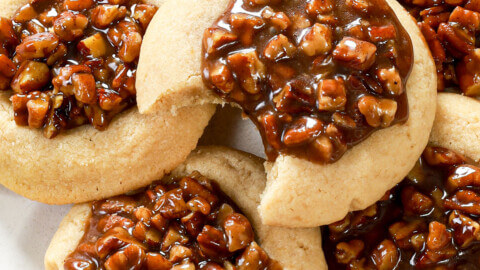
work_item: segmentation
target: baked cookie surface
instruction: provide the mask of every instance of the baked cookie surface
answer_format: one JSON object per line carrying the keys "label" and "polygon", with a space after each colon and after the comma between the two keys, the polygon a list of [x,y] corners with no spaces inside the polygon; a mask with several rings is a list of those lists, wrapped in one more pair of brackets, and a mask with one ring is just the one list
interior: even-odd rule
{"label": "baked cookie surface", "polygon": [[[414,21],[402,7],[392,0],[388,2],[411,37],[414,49],[414,65],[406,86],[409,106],[409,118],[406,123],[377,131],[367,139],[350,150],[335,164],[321,165],[287,155],[281,155],[274,162],[267,164],[268,180],[260,207],[263,222],[270,225],[310,227],[329,223],[342,218],[349,211],[364,208],[379,199],[385,191],[391,188],[403,178],[413,166],[427,143],[434,116],[436,89],[435,67],[429,51]],[[148,54],[155,50],[159,52],[139,71],[139,85],[143,84],[142,80],[153,79],[165,90],[161,92],[146,91],[138,94],[140,99],[151,101],[139,110],[143,112],[153,112],[159,106],[167,106],[175,110],[179,104],[204,103],[223,103],[202,84],[200,54],[203,31],[227,8],[229,1],[225,0],[219,1],[197,0],[194,5],[187,1],[167,1],[158,12],[165,16],[157,16],[152,22],[158,31],[149,33],[144,38],[151,44],[161,44],[156,48],[146,48],[142,53]],[[145,72],[150,69],[163,70],[156,79]],[[184,45],[173,48],[174,41],[180,41]],[[168,63],[168,70],[160,65],[161,62]],[[175,49],[178,54],[170,54]],[[165,18],[176,18],[171,20]]]}
{"label": "baked cookie surface", "polygon": [[[30,199],[52,204],[62,204],[88,201],[118,194],[141,187],[162,176],[166,172],[171,170],[184,160],[191,150],[195,148],[197,142],[215,109],[213,105],[197,105],[183,108],[174,115],[165,110],[149,115],[141,115],[136,107],[122,113],[115,118],[107,130],[102,132],[90,126],[83,126],[69,130],[52,139],[46,139],[41,131],[17,126],[14,120],[12,105],[9,99],[9,93],[4,92],[0,94],[0,148],[2,152],[1,163],[0,184]],[[0,2],[0,16],[10,18],[19,7],[28,2],[23,0],[8,0]],[[160,6],[163,1],[149,1]],[[174,150],[171,145],[176,145]]]}
{"label": "baked cookie surface", "polygon": [[[207,178],[215,180],[223,192],[232,199],[249,219],[258,237],[258,242],[271,258],[279,262],[284,269],[311,269],[324,268],[323,254],[321,250],[321,240],[319,228],[305,229],[292,229],[266,226],[261,224],[260,217],[258,213],[257,206],[260,200],[260,196],[265,184],[265,175],[262,164],[262,160],[247,154],[221,147],[200,147],[189,156],[186,161],[173,171],[172,176],[184,176],[197,171]],[[45,263],[46,269],[63,269],[63,263],[65,259],[76,247],[85,231],[85,222],[91,215],[91,204],[82,204],[74,206],[62,222],[50,245],[45,257]]]}

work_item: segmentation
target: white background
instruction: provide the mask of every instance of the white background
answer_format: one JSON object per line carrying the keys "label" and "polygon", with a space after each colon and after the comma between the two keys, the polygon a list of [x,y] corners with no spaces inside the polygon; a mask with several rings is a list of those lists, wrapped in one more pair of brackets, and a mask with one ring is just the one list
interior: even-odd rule
{"label": "white background", "polygon": [[[50,241],[63,217],[68,211],[71,206],[52,206],[31,201],[13,193],[0,185],[0,270],[32,270],[43,269],[43,258]],[[207,145],[213,144],[229,146],[264,157],[263,147],[257,130],[250,120],[241,120],[240,110],[229,107],[219,109],[207,128],[204,135],[200,140],[200,144]]]}

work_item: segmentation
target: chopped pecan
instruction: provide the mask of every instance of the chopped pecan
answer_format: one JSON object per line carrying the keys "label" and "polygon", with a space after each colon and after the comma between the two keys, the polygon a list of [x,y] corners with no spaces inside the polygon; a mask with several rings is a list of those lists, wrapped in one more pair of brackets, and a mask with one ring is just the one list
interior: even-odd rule
{"label": "chopped pecan", "polygon": [[145,254],[144,250],[140,247],[134,244],[130,244],[124,249],[117,252],[109,257],[105,262],[104,266],[106,270],[141,270],[145,261]]}
{"label": "chopped pecan", "polygon": [[158,9],[156,6],[149,4],[137,4],[135,7],[132,17],[140,23],[141,27],[145,30],[146,30],[153,17]]}
{"label": "chopped pecan", "polygon": [[460,190],[455,193],[452,197],[445,199],[444,204],[445,208],[456,210],[460,210],[467,213],[476,215],[480,215],[480,195],[473,191],[467,190]]}
{"label": "chopped pecan", "polygon": [[329,26],[319,23],[315,23],[306,33],[303,37],[299,47],[305,54],[309,56],[313,56],[322,54],[326,53],[330,51],[332,47],[333,37],[332,30]]}
{"label": "chopped pecan", "polygon": [[318,119],[310,117],[302,117],[297,120],[292,124],[290,128],[286,130],[283,138],[283,142],[287,145],[296,145],[305,143],[313,139],[319,135],[322,131],[324,126],[322,121]]}
{"label": "chopped pecan", "polygon": [[453,227],[453,237],[456,243],[462,247],[460,248],[465,248],[469,246],[474,240],[480,240],[480,224],[456,210],[450,214],[449,219],[449,224],[452,229]]}
{"label": "chopped pecan", "polygon": [[174,218],[180,218],[184,216],[188,213],[188,208],[183,198],[183,193],[182,189],[178,188],[170,191],[164,194],[158,201],[155,205],[154,210],[160,212],[164,217],[169,219]]}
{"label": "chopped pecan", "polygon": [[228,253],[228,249],[223,232],[209,225],[205,225],[201,233],[197,236],[197,240],[201,251],[205,256],[210,257],[214,257],[223,256]]}
{"label": "chopped pecan", "polygon": [[253,36],[256,30],[260,29],[265,24],[262,18],[251,15],[245,14],[237,13],[230,16],[230,23],[234,31],[238,36],[240,41],[243,45],[248,46],[252,44],[253,40]]}
{"label": "chopped pecan", "polygon": [[176,263],[181,261],[184,259],[192,257],[193,253],[191,249],[181,245],[175,245],[171,247],[169,254],[169,261],[173,263]]}
{"label": "chopped pecan", "polygon": [[428,248],[432,250],[438,250],[443,248],[449,244],[451,240],[451,235],[449,231],[447,231],[447,229],[445,225],[436,221],[434,221],[429,223],[429,231],[427,241],[426,243]]}
{"label": "chopped pecan", "polygon": [[235,83],[233,76],[230,70],[226,65],[219,63],[218,63],[209,70],[210,74],[210,78],[215,87],[216,87],[220,90],[225,93],[229,93],[233,90]]}
{"label": "chopped pecan", "polygon": [[347,101],[345,84],[343,78],[338,78],[334,79],[329,79],[321,80],[318,85],[317,89],[318,103],[318,109],[321,111],[330,111],[343,110],[345,107]]}
{"label": "chopped pecan", "polygon": [[35,9],[31,4],[26,4],[16,11],[13,17],[13,20],[18,23],[25,23],[37,17],[39,15],[38,14]]}
{"label": "chopped pecan", "polygon": [[45,32],[43,33],[36,34],[26,37],[22,42],[16,49],[16,53],[20,59],[25,60],[35,59],[47,57],[51,55],[56,49],[60,42],[58,36],[53,33]]}
{"label": "chopped pecan", "polygon": [[94,0],[64,0],[63,3],[63,9],[66,10],[80,11],[85,10],[91,8],[94,4]]}
{"label": "chopped pecan", "polygon": [[245,248],[254,240],[254,236],[253,229],[250,223],[246,217],[242,215],[237,213],[233,213],[226,217],[223,223],[223,228],[227,237],[227,244],[229,252],[234,252],[241,249]]}
{"label": "chopped pecan", "polygon": [[96,244],[96,248],[97,256],[102,259],[106,258],[112,252],[117,250],[124,246],[131,245],[136,245],[142,247],[144,246],[130,235],[127,230],[121,227],[114,227],[108,231],[102,237],[97,240]]}
{"label": "chopped pecan", "polygon": [[399,72],[395,67],[390,67],[392,68],[383,68],[378,70],[377,72],[377,76],[380,82],[383,86],[385,90],[387,90],[390,94],[395,95],[401,95],[404,91],[404,87]]}
{"label": "chopped pecan", "polygon": [[91,22],[95,27],[103,29],[108,27],[112,23],[125,17],[127,12],[127,10],[125,6],[102,4],[104,5],[99,5],[92,9],[91,14]]}
{"label": "chopped pecan", "polygon": [[424,151],[422,156],[426,159],[427,163],[433,166],[438,165],[450,165],[461,164],[465,162],[466,158],[463,156],[451,150],[444,148],[439,147],[427,146]]}
{"label": "chopped pecan", "polygon": [[373,127],[386,127],[390,126],[395,116],[397,109],[397,104],[395,101],[388,99],[378,99],[372,96],[363,96],[358,102],[358,107],[361,113],[365,118],[368,124]]}
{"label": "chopped pecan", "polygon": [[35,90],[42,89],[50,80],[50,69],[45,63],[32,61],[24,61],[20,66],[17,72],[13,78],[11,83],[11,87],[14,92],[24,94]]}
{"label": "chopped pecan", "polygon": [[238,39],[237,35],[228,31],[224,29],[218,28],[207,28],[205,32],[203,39],[203,44],[204,48],[207,53],[211,54],[215,52],[224,46],[233,45]]}
{"label": "chopped pecan", "polygon": [[172,263],[169,261],[159,253],[152,252],[148,252],[146,255],[146,263],[147,269],[152,270],[170,270],[172,267]]}
{"label": "chopped pecan", "polygon": [[239,82],[242,87],[247,93],[251,94],[255,94],[260,92],[260,81],[265,79],[266,74],[266,69],[264,65],[258,57],[256,51],[237,53],[228,56],[228,65],[236,75]]}
{"label": "chopped pecan", "polygon": [[387,25],[385,26],[373,26],[369,27],[368,31],[368,35],[369,35],[371,41],[376,42],[380,42],[396,38],[396,30],[394,26],[392,25]]}
{"label": "chopped pecan", "polygon": [[480,187],[480,168],[472,165],[466,164],[460,165],[456,167],[452,173],[448,176],[447,182],[450,188],[454,189],[468,187],[466,186],[471,186]]}
{"label": "chopped pecan", "polygon": [[34,100],[29,100],[27,103],[28,115],[28,125],[33,128],[39,128],[43,126],[45,122],[47,114],[50,108],[49,99],[32,99]]}
{"label": "chopped pecan", "polygon": [[378,245],[372,253],[371,257],[377,269],[383,270],[392,269],[397,265],[399,258],[399,253],[394,243],[390,240],[384,240]]}
{"label": "chopped pecan", "polygon": [[84,103],[89,104],[95,104],[97,100],[96,91],[96,85],[95,80],[92,74],[84,73],[76,73],[71,76],[74,89],[74,93],[77,100]]}
{"label": "chopped pecan", "polygon": [[355,239],[348,242],[341,242],[336,246],[335,255],[336,258],[339,263],[346,264],[350,263],[352,260],[357,259],[360,254],[363,250],[364,249],[364,245],[363,241]]}
{"label": "chopped pecan", "polygon": [[59,36],[59,38],[65,41],[72,41],[78,38],[83,36],[84,31],[88,24],[88,18],[81,14],[76,14],[70,11],[65,11],[58,16],[54,21],[53,31]]}
{"label": "chopped pecan", "polygon": [[432,199],[418,191],[414,187],[410,186],[409,187],[405,187],[402,191],[401,197],[404,208],[408,213],[419,215],[424,214],[432,210],[434,204]]}
{"label": "chopped pecan", "polygon": [[288,59],[294,55],[296,51],[296,47],[291,43],[287,37],[282,34],[275,36],[270,40],[265,49],[263,53],[263,54],[267,59],[271,60],[276,61],[284,59]]}
{"label": "chopped pecan", "polygon": [[335,60],[351,68],[359,70],[366,70],[372,66],[375,61],[376,57],[375,56],[377,48],[375,45],[369,42],[356,39],[355,38],[345,37],[340,42],[336,47],[333,52],[333,56]]}
{"label": "chopped pecan", "polygon": [[262,269],[266,268],[269,264],[269,260],[268,256],[265,252],[256,242],[252,242],[245,250],[242,254],[237,260],[236,264],[237,270]]}
{"label": "chopped pecan", "polygon": [[479,30],[480,24],[480,13],[463,8],[459,6],[457,6],[451,13],[448,21],[450,22],[457,23],[463,27],[464,27],[470,31],[475,31]]}
{"label": "chopped pecan", "polygon": [[332,11],[333,9],[334,3],[330,0],[309,0],[306,7],[306,10],[309,15],[314,16],[321,14],[324,14]]}
{"label": "chopped pecan", "polygon": [[84,55],[87,56],[91,55],[95,58],[99,58],[103,56],[107,53],[107,44],[101,33],[97,33],[84,39],[80,41],[77,45],[78,50]]}
{"label": "chopped pecan", "polygon": [[164,237],[163,241],[161,245],[161,249],[162,251],[166,251],[170,249],[170,247],[174,245],[175,244],[179,244],[183,245],[187,244],[189,240],[188,236],[184,235],[183,233],[179,231],[179,229],[174,226],[170,226],[167,232]]}

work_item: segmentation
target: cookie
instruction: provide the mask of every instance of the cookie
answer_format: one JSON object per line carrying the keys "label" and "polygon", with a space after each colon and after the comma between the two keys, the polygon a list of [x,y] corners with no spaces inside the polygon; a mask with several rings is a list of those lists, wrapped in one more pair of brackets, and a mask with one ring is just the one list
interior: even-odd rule
{"label": "cookie", "polygon": [[[2,152],[0,170],[0,184],[30,199],[52,204],[78,203],[111,196],[144,186],[154,180],[159,178],[182,162],[194,148],[215,109],[214,105],[196,105],[182,108],[174,116],[167,110],[161,110],[153,114],[145,115],[140,114],[136,106],[116,116],[107,130],[101,131],[86,125],[60,133],[57,137],[50,139],[45,138],[40,130],[23,127],[16,125],[9,92],[1,92],[0,97],[0,148]],[[12,17],[16,9],[29,1],[19,0],[7,0],[0,3],[0,16],[8,18]],[[152,3],[160,5],[164,1],[152,1]]]}
{"label": "cookie", "polygon": [[[432,57],[420,32],[411,16],[396,1],[387,1],[410,36],[414,47],[414,64],[406,86],[409,108],[409,120],[404,124],[396,125],[373,133],[370,137],[347,151],[340,160],[332,164],[323,165],[297,158],[292,155],[281,155],[274,161],[266,165],[268,182],[260,205],[260,212],[264,223],[269,225],[310,227],[329,223],[342,218],[349,211],[365,208],[377,200],[389,189],[399,182],[414,165],[428,141],[429,132],[433,123],[435,109],[436,83],[435,68]],[[193,1],[180,0],[166,2],[152,22],[157,31],[146,34],[145,40],[158,46],[145,47],[142,53],[148,54],[157,51],[139,71],[139,85],[143,85],[147,81],[154,81],[165,91],[143,88],[147,91],[137,94],[140,100],[149,100],[139,107],[140,111],[148,113],[164,106],[170,107],[174,112],[180,105],[214,103],[223,103],[210,90],[206,89],[202,81],[201,66],[201,42],[203,33],[227,8],[229,0],[217,1],[201,0]],[[159,70],[159,76],[148,75],[147,70]]]}
{"label": "cookie", "polygon": [[430,139],[433,145],[437,145],[454,150],[478,162],[480,159],[480,147],[477,143],[480,135],[480,120],[479,115],[480,109],[480,105],[479,101],[473,98],[451,93],[439,93],[437,101],[438,107]]}
{"label": "cookie", "polygon": [[[321,249],[320,232],[318,228],[302,229],[292,229],[266,226],[261,223],[257,208],[260,199],[260,195],[265,185],[265,174],[262,164],[262,160],[253,156],[223,147],[200,147],[189,156],[186,161],[173,171],[172,176],[184,176],[196,171],[206,177],[215,181],[223,192],[232,199],[250,221],[258,237],[258,242],[271,258],[275,260],[285,269],[311,269],[325,266]],[[85,231],[85,222],[92,214],[90,204],[82,204],[74,206],[68,215],[64,218],[47,251],[45,258],[45,269],[63,269],[64,260],[77,246]]]}

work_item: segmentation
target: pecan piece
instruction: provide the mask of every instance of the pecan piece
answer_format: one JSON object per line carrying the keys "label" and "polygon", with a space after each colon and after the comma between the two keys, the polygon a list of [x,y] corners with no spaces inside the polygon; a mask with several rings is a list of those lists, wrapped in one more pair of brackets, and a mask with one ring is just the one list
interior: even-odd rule
{"label": "pecan piece", "polygon": [[233,76],[229,68],[225,65],[220,63],[215,63],[217,64],[212,67],[209,69],[210,79],[213,85],[220,90],[225,93],[229,93],[234,89],[235,83]]}
{"label": "pecan piece", "polygon": [[252,242],[248,247],[237,260],[236,265],[237,270],[262,269],[265,269],[269,264],[270,259],[263,249],[255,242]]}
{"label": "pecan piece", "polygon": [[96,83],[94,78],[92,74],[84,73],[76,73],[71,76],[74,89],[74,93],[77,100],[84,103],[89,104],[96,104],[97,99],[96,92]]}
{"label": "pecan piece", "polygon": [[16,11],[13,17],[13,20],[18,23],[25,23],[37,17],[38,15],[34,8],[31,4],[27,4],[23,6]]}
{"label": "pecan piece", "polygon": [[246,217],[242,215],[237,213],[233,213],[226,217],[223,224],[223,228],[227,237],[227,241],[228,251],[233,252],[245,248],[254,240],[254,236],[253,229],[250,223]]}
{"label": "pecan piece", "polygon": [[333,4],[332,0],[309,0],[306,7],[306,12],[311,16],[316,16],[320,14],[330,13],[333,9]]}
{"label": "pecan piece", "polygon": [[380,42],[396,38],[396,30],[394,26],[392,25],[388,25],[384,26],[373,26],[369,27],[368,32],[369,37],[371,41],[376,42]]}
{"label": "pecan piece", "polygon": [[52,33],[46,32],[42,33],[36,34],[26,37],[18,47],[17,45],[16,52],[17,56],[22,60],[26,60],[42,58],[50,56],[56,49],[60,42],[58,36]]}
{"label": "pecan piece", "polygon": [[394,243],[390,240],[383,240],[373,251],[371,256],[374,263],[377,269],[382,270],[386,270],[394,268],[398,262],[399,258],[399,253]]}
{"label": "pecan piece", "polygon": [[205,225],[202,231],[197,237],[197,241],[199,245],[201,251],[205,256],[210,257],[224,256],[224,255],[228,254],[228,249],[223,232],[209,225]]}
{"label": "pecan piece", "polygon": [[462,247],[462,248],[466,248],[470,245],[472,241],[476,240],[480,240],[480,224],[456,210],[450,214],[449,219],[449,224],[452,229],[453,227],[453,237],[456,243]]}
{"label": "pecan piece", "polygon": [[315,23],[306,33],[303,37],[300,43],[300,49],[308,56],[313,56],[323,54],[329,52],[332,48],[332,42],[333,37],[332,30],[329,26],[319,23]]}
{"label": "pecan piece", "polygon": [[432,199],[418,191],[414,187],[410,186],[406,187],[402,190],[401,197],[402,203],[406,212],[409,213],[420,215],[427,213],[432,210],[434,204]]}
{"label": "pecan piece", "polygon": [[363,250],[364,249],[364,245],[363,241],[355,239],[348,242],[340,242],[340,243],[336,245],[335,256],[338,262],[343,264],[347,264],[351,262],[352,260],[357,259],[360,254]]}
{"label": "pecan piece", "polygon": [[390,67],[392,68],[383,68],[378,70],[377,72],[377,76],[380,82],[387,91],[392,95],[401,95],[404,91],[404,87],[399,72],[395,67]]}
{"label": "pecan piece", "polygon": [[462,187],[473,186],[480,187],[480,169],[479,167],[467,164],[463,165],[460,165],[456,167],[452,173],[448,176],[447,182],[450,188],[455,189]]}
{"label": "pecan piece", "polygon": [[84,35],[84,31],[88,24],[88,18],[81,14],[76,14],[70,11],[65,11],[58,16],[54,21],[53,31],[59,36],[59,38],[65,41],[72,41]]}
{"label": "pecan piece", "polygon": [[103,56],[107,53],[107,44],[101,33],[97,33],[93,35],[84,39],[77,44],[77,47],[80,52],[81,53],[85,56],[89,56],[90,55],[94,57],[95,58],[99,58]]}
{"label": "pecan piece", "polygon": [[160,253],[148,252],[146,255],[146,261],[147,269],[152,270],[170,270],[172,267],[172,263],[162,256]]}
{"label": "pecan piece", "polygon": [[273,37],[269,42],[264,50],[263,55],[268,59],[274,61],[291,58],[296,53],[296,48],[289,40],[285,35],[281,34]]}
{"label": "pecan piece", "polygon": [[137,4],[135,7],[132,17],[140,23],[141,27],[145,30],[146,30],[153,17],[158,9],[156,6],[149,4]]}
{"label": "pecan piece", "polygon": [[155,205],[154,208],[155,211],[159,211],[165,218],[169,219],[176,218],[180,218],[184,216],[188,213],[188,208],[183,198],[183,193],[182,189],[178,188],[166,193],[161,197]]}
{"label": "pecan piece", "polygon": [[117,252],[109,257],[105,262],[104,266],[106,270],[141,270],[145,261],[145,254],[144,250],[140,247],[134,244],[130,244],[124,249]]}
{"label": "pecan piece", "polygon": [[127,10],[125,6],[102,4],[104,5],[99,5],[92,9],[91,14],[91,22],[95,27],[103,29],[108,27],[112,23],[125,17],[127,12]]}
{"label": "pecan piece", "polygon": [[234,31],[238,36],[241,43],[245,46],[250,46],[253,41],[253,36],[256,30],[260,29],[265,24],[262,18],[256,16],[245,14],[237,13],[230,16],[230,23]]}
{"label": "pecan piece", "polygon": [[353,69],[362,70],[366,70],[374,64],[377,47],[372,43],[349,37],[344,37],[339,43],[336,47],[333,52],[333,58],[344,65]]}
{"label": "pecan piece", "polygon": [[322,132],[323,128],[323,123],[321,120],[311,117],[302,117],[294,122],[289,129],[286,130],[283,138],[283,142],[288,146],[302,144],[312,140],[316,137]]}
{"label": "pecan piece", "polygon": [[321,111],[330,111],[343,110],[347,101],[345,84],[343,78],[337,78],[335,79],[329,79],[321,80],[318,85],[317,91],[318,101],[318,109]]}
{"label": "pecan piece", "polygon": [[249,51],[251,52],[237,53],[228,56],[228,65],[236,75],[239,82],[242,87],[247,93],[252,94],[256,94],[260,92],[260,81],[265,79],[266,73],[266,69],[264,64],[260,60],[257,55],[256,51]]}
{"label": "pecan piece", "polygon": [[193,253],[191,249],[181,245],[173,245],[175,246],[171,247],[169,254],[169,261],[173,263],[176,263],[181,261],[184,259],[189,258],[193,256]]}
{"label": "pecan piece", "polygon": [[390,126],[394,119],[397,109],[397,104],[395,101],[388,99],[378,99],[372,96],[363,96],[358,102],[358,107],[361,113],[365,118],[368,124],[373,127],[386,127]]}
{"label": "pecan piece", "polygon": [[209,54],[213,53],[222,48],[226,46],[234,44],[238,39],[237,35],[226,30],[219,28],[208,28],[205,32],[203,38],[203,46],[206,52]]}
{"label": "pecan piece", "polygon": [[437,147],[427,146],[423,152],[423,156],[426,160],[428,164],[433,166],[440,165],[446,165],[446,166],[450,165],[461,164],[465,162],[466,158],[459,154],[451,150],[441,147]]}
{"label": "pecan piece", "polygon": [[480,195],[473,191],[467,190],[460,190],[455,193],[452,197],[445,199],[444,204],[445,208],[456,210],[460,210],[466,213],[477,215],[480,215]]}
{"label": "pecan piece", "polygon": [[41,62],[29,61],[24,61],[19,68],[12,80],[11,87],[14,92],[24,94],[36,90],[42,89],[50,80],[50,70],[46,64]]}
{"label": "pecan piece", "polygon": [[30,100],[27,102],[28,116],[28,125],[33,128],[40,128],[44,125],[48,111],[49,111],[49,100],[48,98],[46,99],[36,99]]}
{"label": "pecan piece", "polygon": [[66,10],[80,11],[85,10],[91,8],[94,4],[94,0],[64,0],[63,3],[63,9]]}

